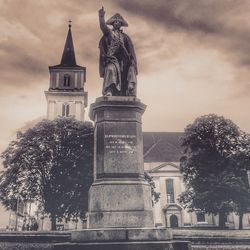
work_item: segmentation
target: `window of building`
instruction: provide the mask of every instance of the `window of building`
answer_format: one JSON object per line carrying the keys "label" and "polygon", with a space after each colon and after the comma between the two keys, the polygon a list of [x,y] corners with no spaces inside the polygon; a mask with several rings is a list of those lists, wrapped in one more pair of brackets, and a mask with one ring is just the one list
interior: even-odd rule
{"label": "window of building", "polygon": [[64,85],[65,87],[69,87],[70,85],[70,75],[66,74],[64,76]]}
{"label": "window of building", "polygon": [[168,205],[169,203],[173,203],[175,202],[174,197],[174,186],[173,179],[167,179],[166,181],[166,185],[167,201]]}
{"label": "window of building", "polygon": [[198,222],[205,222],[205,214],[202,212],[198,212],[196,213],[197,221]]}
{"label": "window of building", "polygon": [[68,103],[64,103],[62,106],[62,116],[64,117],[68,117],[69,115],[69,108],[70,108]]}

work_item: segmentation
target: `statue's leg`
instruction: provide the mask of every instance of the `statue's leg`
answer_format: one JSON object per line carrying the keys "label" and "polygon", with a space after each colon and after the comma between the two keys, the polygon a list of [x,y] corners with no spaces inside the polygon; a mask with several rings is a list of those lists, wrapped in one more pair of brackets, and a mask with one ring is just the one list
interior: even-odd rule
{"label": "statue's leg", "polygon": [[114,62],[110,62],[112,63],[108,63],[105,69],[104,79],[103,88],[103,95],[108,96],[112,96],[112,95],[116,96],[120,95],[120,80],[119,65],[118,65]]}
{"label": "statue's leg", "polygon": [[129,68],[127,76],[128,85],[127,90],[127,95],[132,96],[136,96],[136,92],[137,82],[136,72],[134,66],[131,65]]}
{"label": "statue's leg", "polygon": [[121,78],[121,94],[119,95],[123,96],[127,96],[128,85],[127,76],[127,71],[123,72],[122,71]]}
{"label": "statue's leg", "polygon": [[129,82],[128,85],[127,95],[130,96],[136,96],[136,86],[135,88],[136,84],[135,82]]}
{"label": "statue's leg", "polygon": [[120,95],[116,93],[119,93],[116,88],[115,84],[112,84],[108,86],[105,90],[104,96],[115,96]]}
{"label": "statue's leg", "polygon": [[116,73],[116,69],[114,65],[115,64],[110,63],[106,66],[105,70],[103,86],[103,95],[107,96],[111,96],[114,95],[114,87],[116,84],[117,80]]}

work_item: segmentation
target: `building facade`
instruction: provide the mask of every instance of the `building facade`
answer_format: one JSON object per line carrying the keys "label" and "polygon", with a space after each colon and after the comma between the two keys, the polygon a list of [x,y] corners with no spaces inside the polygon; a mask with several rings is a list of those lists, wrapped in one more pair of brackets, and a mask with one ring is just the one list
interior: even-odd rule
{"label": "building facade", "polygon": [[[183,133],[160,132],[143,132],[144,146],[144,169],[154,180],[156,188],[156,192],[160,192],[161,196],[159,202],[154,205],[153,210],[154,212],[155,226],[172,227],[209,227],[213,228],[219,225],[218,216],[205,214],[199,211],[190,213],[181,206],[178,202],[179,195],[185,190],[185,186],[183,182],[183,178],[179,168],[180,164],[179,160],[182,155],[182,149],[180,145],[180,139]],[[229,229],[238,229],[239,225],[239,218],[236,214],[232,213],[228,215],[226,224]],[[244,214],[243,221],[243,229],[250,229],[250,214]]]}

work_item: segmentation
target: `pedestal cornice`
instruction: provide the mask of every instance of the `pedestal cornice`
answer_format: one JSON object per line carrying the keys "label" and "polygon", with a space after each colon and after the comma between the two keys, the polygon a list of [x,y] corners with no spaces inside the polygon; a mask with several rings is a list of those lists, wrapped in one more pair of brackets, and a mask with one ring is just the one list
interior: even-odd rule
{"label": "pedestal cornice", "polygon": [[136,110],[142,115],[146,109],[146,105],[140,102],[140,99],[134,97],[120,96],[112,96],[110,97],[100,97],[96,99],[96,102],[90,105],[89,116],[91,120],[95,121],[95,115],[97,110],[109,108],[110,109],[116,108],[116,110],[120,109],[121,110],[128,110],[128,111],[132,109]]}

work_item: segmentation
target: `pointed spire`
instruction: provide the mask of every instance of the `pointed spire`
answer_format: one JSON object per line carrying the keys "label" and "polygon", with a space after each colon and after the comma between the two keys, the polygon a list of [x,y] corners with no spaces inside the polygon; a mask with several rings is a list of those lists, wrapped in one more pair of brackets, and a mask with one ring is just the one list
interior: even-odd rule
{"label": "pointed spire", "polygon": [[69,28],[65,45],[62,57],[60,66],[65,66],[67,67],[76,66],[76,62],[74,48],[72,36],[71,29],[72,24],[71,26],[72,21],[70,20],[69,19],[69,24],[68,26]]}

